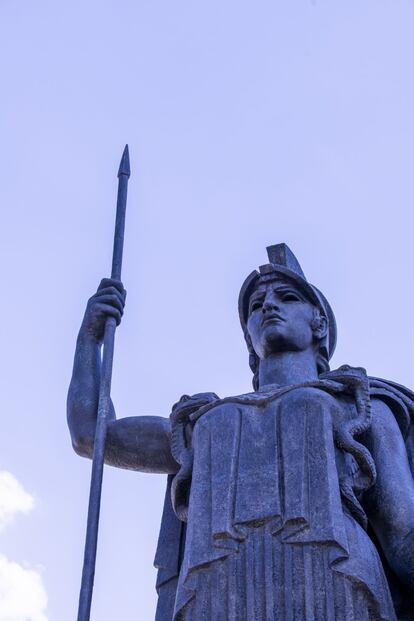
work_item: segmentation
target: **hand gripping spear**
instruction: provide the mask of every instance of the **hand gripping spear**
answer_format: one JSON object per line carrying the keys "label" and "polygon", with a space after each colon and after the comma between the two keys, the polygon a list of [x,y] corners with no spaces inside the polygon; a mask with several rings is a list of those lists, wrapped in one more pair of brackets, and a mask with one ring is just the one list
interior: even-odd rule
{"label": "hand gripping spear", "polygon": [[[77,621],[89,621],[95,570],[100,508],[108,414],[110,410],[110,396],[116,324],[115,318],[108,316],[105,326],[97,419],[94,444],[88,514],[83,568]],[[121,277],[128,180],[130,176],[130,166],[128,145],[126,145],[122,156],[118,173],[118,191],[111,278],[119,281]]]}

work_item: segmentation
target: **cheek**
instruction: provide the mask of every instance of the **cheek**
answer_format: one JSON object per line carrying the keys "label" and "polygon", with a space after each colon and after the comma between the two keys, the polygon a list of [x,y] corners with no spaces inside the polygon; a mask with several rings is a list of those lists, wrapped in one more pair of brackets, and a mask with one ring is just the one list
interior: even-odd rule
{"label": "cheek", "polygon": [[253,345],[254,346],[259,341],[261,332],[260,322],[260,318],[253,315],[249,319],[247,323],[247,330]]}
{"label": "cheek", "polygon": [[313,321],[314,314],[313,309],[302,305],[292,305],[288,312],[290,322],[294,324],[299,324],[302,326],[307,325],[310,329]]}
{"label": "cheek", "polygon": [[313,328],[312,330],[313,314],[311,313],[305,313],[302,311],[295,313],[292,319],[291,327],[299,334],[304,337],[308,340],[313,338]]}
{"label": "cheek", "polygon": [[254,341],[257,331],[256,322],[250,317],[247,323],[247,331],[250,336],[251,340]]}

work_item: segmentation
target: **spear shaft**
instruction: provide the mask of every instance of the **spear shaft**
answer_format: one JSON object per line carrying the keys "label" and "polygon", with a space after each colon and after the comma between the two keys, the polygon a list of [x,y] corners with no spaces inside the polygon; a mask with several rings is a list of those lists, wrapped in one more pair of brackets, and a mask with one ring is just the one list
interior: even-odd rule
{"label": "spear shaft", "polygon": [[[89,621],[90,615],[95,570],[98,534],[103,474],[107,424],[111,401],[110,397],[116,325],[116,319],[110,316],[106,321],[104,335],[100,385],[96,428],[95,435],[88,512],[87,526],[83,567],[77,621]],[[111,279],[121,280],[121,276],[128,182],[130,170],[128,145],[126,145],[122,156],[118,174],[118,192],[112,263]]]}

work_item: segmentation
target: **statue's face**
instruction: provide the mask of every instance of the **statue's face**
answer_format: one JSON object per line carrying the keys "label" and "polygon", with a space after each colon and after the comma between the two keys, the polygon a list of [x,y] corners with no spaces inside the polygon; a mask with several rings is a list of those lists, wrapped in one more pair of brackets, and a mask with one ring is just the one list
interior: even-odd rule
{"label": "statue's face", "polygon": [[251,296],[249,303],[249,313],[247,328],[255,351],[259,358],[263,359],[275,353],[283,351],[301,351],[312,347],[314,342],[314,333],[312,326],[315,316],[315,308],[294,285],[286,281],[276,280],[265,283],[259,284]]}

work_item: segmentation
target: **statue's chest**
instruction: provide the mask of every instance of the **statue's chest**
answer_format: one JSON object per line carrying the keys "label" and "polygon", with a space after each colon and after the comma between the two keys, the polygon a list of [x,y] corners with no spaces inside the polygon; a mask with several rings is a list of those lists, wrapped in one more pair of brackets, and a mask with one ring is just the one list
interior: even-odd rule
{"label": "statue's chest", "polygon": [[284,522],[291,520],[311,520],[311,514],[320,511],[329,511],[328,503],[335,504],[335,510],[341,507],[333,432],[332,413],[321,405],[297,408],[285,407],[282,400],[276,400],[262,407],[228,404],[212,409],[196,422],[193,435],[194,460],[190,504],[199,509],[207,503],[211,505],[211,514],[216,522],[215,532],[228,528],[230,523],[237,524],[275,519]]}

